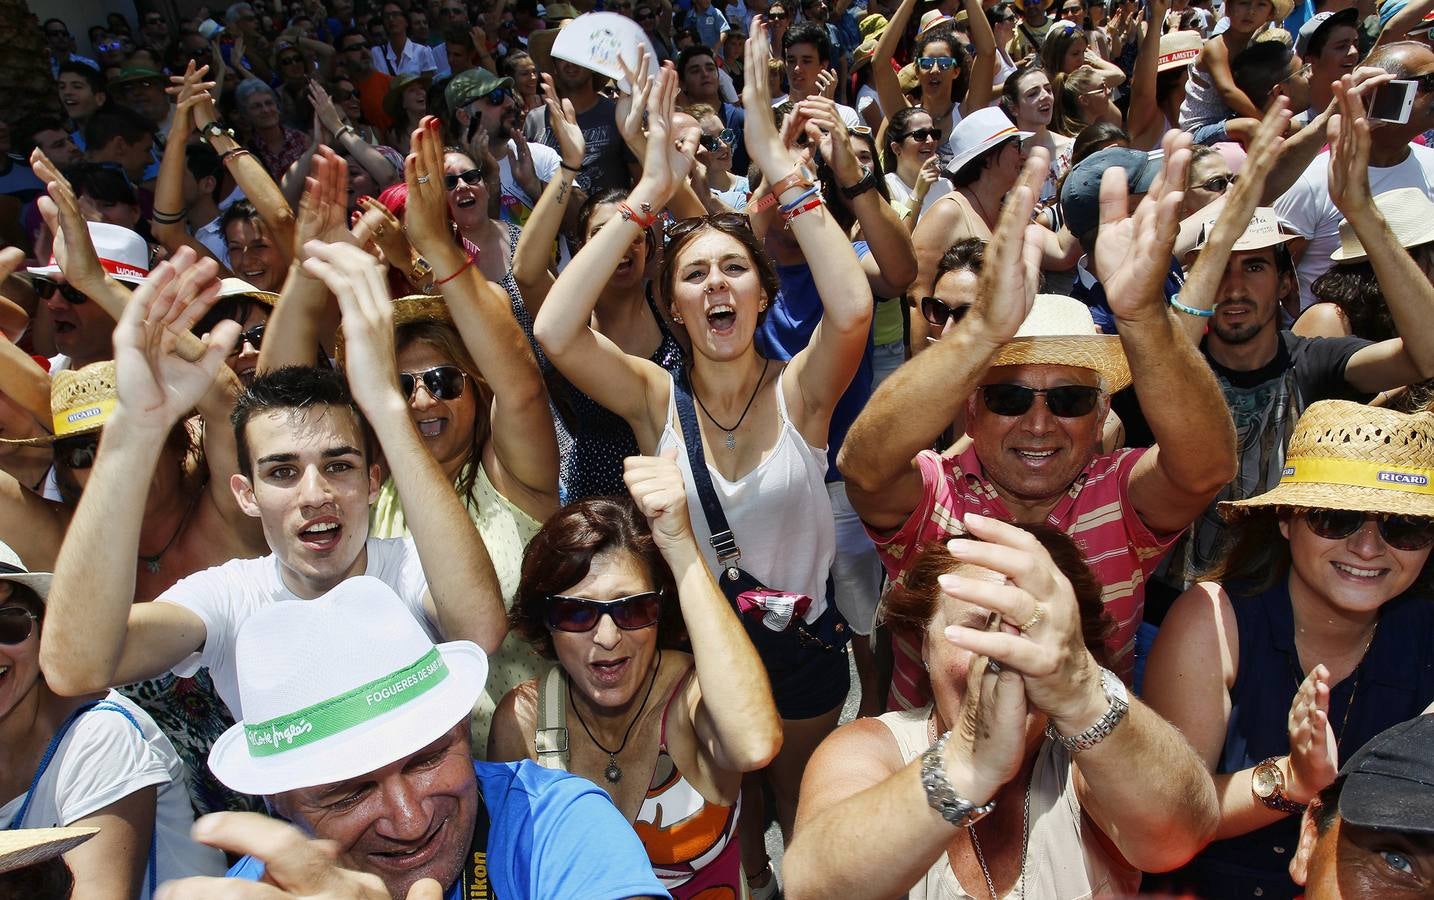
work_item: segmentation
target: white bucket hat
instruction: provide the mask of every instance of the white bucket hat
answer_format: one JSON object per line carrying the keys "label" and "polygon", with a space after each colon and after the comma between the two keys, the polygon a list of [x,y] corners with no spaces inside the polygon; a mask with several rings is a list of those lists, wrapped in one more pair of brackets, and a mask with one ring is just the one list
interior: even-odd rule
{"label": "white bucket hat", "polygon": [[1130,384],[1132,375],[1118,335],[1100,334],[1087,306],[1079,300],[1063,295],[1041,294],[1036,296],[1031,311],[1018,329],[1016,335],[999,349],[990,366],[1023,365],[1061,365],[1092,369],[1101,376],[1104,390],[1113,393]]}
{"label": "white bucket hat", "polygon": [[24,565],[17,553],[7,544],[0,542],[0,581],[11,581],[27,587],[35,593],[42,602],[46,601],[52,577],[52,573],[38,572],[30,572]]}
{"label": "white bucket hat", "polygon": [[[1411,248],[1434,241],[1434,203],[1422,188],[1409,187],[1388,191],[1373,198],[1374,205],[1384,217],[1395,237],[1403,248]],[[1367,258],[1367,254],[1349,221],[1341,219],[1339,226],[1340,247],[1331,253],[1330,259],[1337,262],[1357,262]]]}
{"label": "white bucket hat", "polygon": [[371,576],[356,576],[316,600],[279,602],[260,611],[244,622],[237,639],[236,664],[243,719],[220,736],[211,749],[208,765],[221,782],[242,794],[267,795],[354,778],[390,764],[427,746],[468,716],[482,692],[488,669],[486,654],[473,642],[455,641],[435,646],[389,585]]}
{"label": "white bucket hat", "polygon": [[[132,284],[142,283],[149,273],[149,248],[143,237],[133,230],[116,225],[99,222],[87,222],[88,231],[102,269],[120,281]],[[33,275],[49,277],[63,273],[52,254],[48,265],[40,267],[28,267],[27,272]]]}
{"label": "white bucket hat", "polygon": [[945,169],[951,173],[957,173],[969,162],[998,144],[1013,137],[1018,137],[1023,140],[1032,137],[1034,133],[1018,130],[1012,121],[997,107],[985,107],[961,119],[953,131],[949,143],[955,155]]}

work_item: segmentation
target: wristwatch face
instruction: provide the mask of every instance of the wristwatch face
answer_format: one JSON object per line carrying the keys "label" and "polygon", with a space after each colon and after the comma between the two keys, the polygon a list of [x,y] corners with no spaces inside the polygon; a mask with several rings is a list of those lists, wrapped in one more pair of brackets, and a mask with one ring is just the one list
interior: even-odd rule
{"label": "wristwatch face", "polygon": [[1252,775],[1252,789],[1256,796],[1262,799],[1266,799],[1274,796],[1279,786],[1278,771],[1270,764],[1261,764],[1254,769]]}

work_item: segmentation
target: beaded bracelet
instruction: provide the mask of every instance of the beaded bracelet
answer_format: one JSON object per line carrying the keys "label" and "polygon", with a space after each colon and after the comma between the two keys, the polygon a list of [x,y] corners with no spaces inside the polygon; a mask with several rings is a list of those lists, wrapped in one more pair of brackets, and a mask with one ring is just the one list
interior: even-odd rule
{"label": "beaded bracelet", "polygon": [[640,204],[642,212],[640,213],[633,209],[627,202],[623,201],[617,204],[619,213],[625,221],[630,221],[644,229],[650,228],[657,221],[657,214],[652,211],[650,204],[646,203]]}
{"label": "beaded bracelet", "polygon": [[436,287],[450,282],[472,266],[474,261],[472,257],[468,257],[461,267],[453,273],[446,277],[434,281],[434,286]]}
{"label": "beaded bracelet", "polygon": [[1179,293],[1171,297],[1169,301],[1170,305],[1179,311],[1191,316],[1199,318],[1212,318],[1214,314],[1214,309],[1200,309],[1189,306],[1179,302]]}
{"label": "beaded bracelet", "polygon": [[780,211],[785,214],[793,210],[813,196],[820,193],[820,188],[814,185],[788,203],[780,206]]}
{"label": "beaded bracelet", "polygon": [[822,197],[818,196],[810,200],[806,204],[782,213],[786,228],[790,228],[791,222],[797,217],[802,214],[817,208],[823,205]]}

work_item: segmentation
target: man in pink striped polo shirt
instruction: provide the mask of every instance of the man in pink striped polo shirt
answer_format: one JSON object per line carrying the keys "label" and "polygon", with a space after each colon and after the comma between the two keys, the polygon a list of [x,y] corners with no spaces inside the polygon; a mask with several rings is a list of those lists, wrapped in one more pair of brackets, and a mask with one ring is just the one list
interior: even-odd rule
{"label": "man in pink striped polo shirt", "polygon": [[[1135,632],[1141,621],[1145,581],[1161,556],[1234,473],[1233,426],[1210,367],[1177,333],[1161,291],[1178,225],[1171,202],[1177,203],[1189,152],[1177,143],[1167,148],[1167,164],[1133,214],[1126,214],[1125,176],[1107,172],[1095,264],[1116,319],[1118,335],[1098,335],[1087,308],[1073,298],[1036,294],[1040,253],[1026,247],[1025,226],[1046,165],[1033,157],[1005,208],[982,265],[976,302],[964,317],[954,317],[939,340],[884,381],[852,428],[838,460],[854,507],[872,533],[889,575],[897,580],[927,545],[962,532],[960,517],[969,511],[1018,523],[1047,523],[1071,535],[1104,588],[1104,600],[1117,628],[1108,645],[1115,670],[1129,681]],[[1110,393],[1132,382],[1158,446],[1099,453]],[[920,635],[899,637],[892,705],[919,706],[930,700],[920,660]],[[938,300],[956,296],[969,272],[942,272],[933,289]],[[954,423],[953,433],[969,435],[943,456],[929,450]]]}

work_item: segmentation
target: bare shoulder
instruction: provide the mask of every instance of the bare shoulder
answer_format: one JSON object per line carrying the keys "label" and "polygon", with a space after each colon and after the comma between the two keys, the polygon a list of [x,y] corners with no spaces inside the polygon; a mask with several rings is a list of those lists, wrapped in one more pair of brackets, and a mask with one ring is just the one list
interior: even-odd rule
{"label": "bare shoulder", "polygon": [[494,762],[537,758],[534,734],[538,715],[539,690],[538,679],[528,679],[510,690],[498,703],[493,715],[487,751],[488,760]]}
{"label": "bare shoulder", "polygon": [[892,731],[877,718],[860,718],[838,728],[819,745],[807,765],[801,790],[801,812],[803,816],[819,811],[884,781],[906,765]]}

